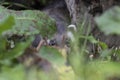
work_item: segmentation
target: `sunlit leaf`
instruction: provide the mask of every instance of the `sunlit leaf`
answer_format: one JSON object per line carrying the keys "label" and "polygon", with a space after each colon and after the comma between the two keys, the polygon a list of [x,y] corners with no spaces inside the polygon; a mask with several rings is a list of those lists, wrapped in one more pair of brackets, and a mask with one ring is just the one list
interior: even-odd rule
{"label": "sunlit leaf", "polygon": [[7,18],[1,22],[0,23],[0,34],[6,30],[11,29],[15,23],[15,20],[13,16],[8,16],[8,18]]}
{"label": "sunlit leaf", "polygon": [[1,51],[5,49],[6,44],[6,40],[4,40],[4,38],[0,36],[0,54],[1,52]]}
{"label": "sunlit leaf", "polygon": [[99,41],[98,43],[103,50],[108,49],[108,45],[106,43],[102,42]]}
{"label": "sunlit leaf", "polygon": [[1,71],[0,76],[0,80],[22,80],[20,79],[25,80],[26,79],[24,69],[21,65],[19,65],[13,68],[6,67],[4,66]]}

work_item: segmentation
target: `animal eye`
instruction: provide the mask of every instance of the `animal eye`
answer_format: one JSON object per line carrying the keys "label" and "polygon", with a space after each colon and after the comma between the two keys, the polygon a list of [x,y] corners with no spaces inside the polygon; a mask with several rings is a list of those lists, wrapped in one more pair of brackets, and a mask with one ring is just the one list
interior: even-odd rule
{"label": "animal eye", "polygon": [[49,45],[52,46],[56,45],[56,40],[50,40]]}

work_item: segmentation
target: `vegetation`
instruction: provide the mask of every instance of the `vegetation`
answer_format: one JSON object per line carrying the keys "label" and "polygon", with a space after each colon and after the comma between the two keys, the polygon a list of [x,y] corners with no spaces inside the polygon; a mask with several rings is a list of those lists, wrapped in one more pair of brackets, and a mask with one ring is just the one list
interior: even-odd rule
{"label": "vegetation", "polygon": [[[7,9],[1,6],[0,7],[0,80],[97,80],[120,80],[120,70],[119,72],[120,64],[119,65],[120,58],[120,49],[118,48],[113,49],[109,49],[108,45],[105,43],[95,39],[90,33],[91,27],[90,22],[87,27],[86,32],[86,34],[84,34],[85,21],[77,26],[77,32],[73,32],[74,38],[75,36],[75,41],[70,41],[70,52],[67,54],[64,50],[64,49],[59,50],[50,46],[44,46],[38,51],[38,55],[47,60],[52,64],[53,68],[54,69],[49,72],[45,72],[41,70],[40,70],[35,66],[29,69],[28,64],[29,66],[31,62],[31,58],[26,61],[25,64],[27,67],[17,61],[18,57],[22,55],[23,55],[26,48],[30,46],[33,40],[33,38],[35,34],[39,34],[44,38],[46,37],[50,39],[55,34],[57,30],[56,27],[55,20],[54,20],[44,13],[40,11],[35,10],[31,10],[17,11]],[[114,35],[120,35],[120,16],[119,18],[120,11],[120,7],[114,7],[109,10],[99,17],[96,17],[95,20],[100,30],[107,35],[113,34]],[[87,48],[89,43],[95,45],[97,50],[96,49],[95,53],[88,50]],[[66,60],[66,56],[68,58],[69,66],[65,65]]]}

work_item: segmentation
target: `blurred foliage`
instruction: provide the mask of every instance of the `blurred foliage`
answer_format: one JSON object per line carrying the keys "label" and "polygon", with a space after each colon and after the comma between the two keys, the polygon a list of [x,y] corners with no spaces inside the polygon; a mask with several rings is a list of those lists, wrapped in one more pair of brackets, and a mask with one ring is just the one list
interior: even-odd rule
{"label": "blurred foliage", "polygon": [[0,32],[0,46],[1,44],[0,49],[0,64],[3,63],[1,64],[5,64],[4,61],[13,59],[23,53],[24,49],[29,45],[27,44],[30,44],[31,40],[32,39],[28,40],[28,42],[24,43],[26,42],[21,43],[17,43],[15,46],[15,48],[11,50],[7,50],[6,48],[7,44],[6,46],[7,40],[6,38],[2,36],[2,33],[6,30],[11,29],[15,24],[14,16],[8,16],[8,18],[6,19],[1,20],[0,29],[1,27]]}
{"label": "blurred foliage", "polygon": [[[114,49],[109,49],[107,44],[106,44],[103,42],[98,41],[93,38],[91,38],[86,32],[86,35],[83,35],[83,32],[80,31],[83,31],[84,21],[82,26],[81,24],[78,29],[81,30],[76,33],[76,42],[73,42],[72,47],[72,51],[70,55],[69,53],[69,60],[71,65],[77,76],[77,80],[109,80],[120,80],[120,76],[119,67],[120,67],[119,60],[120,60],[119,55],[120,53],[118,48]],[[119,7],[114,7],[103,14],[102,16],[98,17],[95,19],[97,23],[99,28],[106,34],[119,34],[119,24],[120,26],[119,19]],[[93,55],[92,52],[86,52],[87,48],[87,44],[85,44],[89,41],[93,43],[98,46],[97,49],[99,49],[98,53],[94,53],[96,54],[99,54],[97,58],[95,59],[90,60],[91,56],[91,53],[93,57],[94,57],[94,54]],[[90,29],[88,25],[87,31],[89,34]],[[112,58],[115,58],[116,56],[117,60],[112,60]],[[89,54],[90,53],[90,57]]]}
{"label": "blurred foliage", "polygon": [[[9,10],[1,6],[0,9],[0,47],[0,80],[22,80],[20,79],[27,80],[39,80],[37,79],[44,80],[57,80],[60,78],[56,76],[58,75],[52,72],[47,74],[34,68],[28,71],[27,70],[23,65],[19,65],[16,61],[16,58],[23,54],[25,48],[29,46],[32,40],[32,36],[35,34],[41,34],[44,38],[45,36],[50,37],[55,33],[56,29],[55,23],[53,19],[49,18],[48,16],[43,13],[39,11],[29,10],[23,11],[19,11]],[[73,79],[74,76],[72,76],[72,79],[64,76],[64,75],[68,74],[66,75],[73,75],[73,71],[72,71],[70,67],[69,66],[69,70],[65,65],[65,60],[62,56],[59,51],[53,48],[44,46],[40,51],[40,56],[47,59],[48,60],[53,64],[53,66],[58,73],[60,77],[61,80],[65,80],[63,79],[70,80],[70,79],[73,80]],[[14,47],[11,47],[11,41],[10,44],[10,49],[7,49],[6,47],[10,41],[9,38],[12,38],[13,42],[15,40],[11,37],[15,35],[25,37],[25,40],[16,40],[14,44],[13,43]],[[68,71],[65,70],[68,69]],[[58,79],[55,78],[57,77]],[[17,38],[16,36],[15,38]],[[65,74],[63,75],[61,74]]]}
{"label": "blurred foliage", "polygon": [[1,70],[0,76],[0,80],[58,80],[54,77],[56,77],[54,73],[54,76],[52,72],[48,74],[49,73],[45,73],[40,70],[38,70],[35,68],[30,69],[29,71],[25,70],[23,65],[16,65],[18,66],[10,67],[3,66]]}
{"label": "blurred foliage", "polygon": [[[88,25],[87,32],[86,34],[83,34],[84,28],[85,23],[84,22],[78,27],[78,31],[73,34],[75,37],[75,41],[71,42],[71,50],[66,57],[68,57],[68,60],[70,64],[68,68],[65,64],[66,60],[59,51],[51,47],[47,46],[42,47],[40,51],[39,50],[39,55],[51,62],[57,73],[58,77],[58,79],[56,79],[57,75],[50,73],[47,74],[38,70],[35,68],[30,69],[29,71],[23,67],[24,66],[19,64],[15,65],[15,63],[11,61],[23,53],[24,49],[31,43],[31,39],[32,38],[27,38],[27,41],[21,41],[16,43],[14,48],[10,49],[11,50],[6,50],[6,44],[7,40],[5,36],[7,35],[16,34],[21,35],[25,35],[29,37],[32,37],[33,34],[37,34],[40,33],[43,37],[47,36],[50,37],[55,33],[56,29],[54,20],[53,20],[43,13],[39,11],[34,11],[29,10],[23,11],[17,11],[9,10],[3,7],[0,7],[0,58],[0,80],[34,80],[54,80],[53,78],[55,77],[55,80],[105,80],[110,80],[110,78],[114,78],[112,79],[119,78],[120,74],[120,66],[119,62],[120,58],[120,51],[119,49],[113,50],[115,49],[108,49],[108,45],[107,45],[103,42],[97,41],[93,36],[89,34],[91,28],[90,24]],[[96,17],[96,21],[100,29],[107,34],[119,34],[119,30],[113,29],[120,24],[118,19],[116,20],[117,19],[114,20],[114,17],[110,18],[109,14],[117,13],[115,12],[108,11],[100,17]],[[98,46],[101,50],[97,52],[100,54],[97,59],[92,59],[91,61],[89,54],[93,53],[87,50],[87,43],[88,41]],[[111,55],[113,55],[114,53],[117,57],[117,61],[112,61],[112,59]],[[119,16],[119,13],[114,16]],[[115,17],[115,18],[119,18],[120,17]],[[119,27],[116,28],[119,29]],[[111,22],[113,23],[108,23]]]}
{"label": "blurred foliage", "polygon": [[98,25],[98,26],[101,30],[102,31],[106,34],[120,34],[120,25],[119,27],[120,23],[120,14],[119,16],[120,12],[120,7],[116,6],[111,9],[107,11],[100,17],[96,17],[96,19],[95,19]]}
{"label": "blurred foliage", "polygon": [[[40,51],[39,53],[40,55],[41,56],[46,59],[53,63],[53,64],[57,65],[61,66],[59,65],[64,65],[65,64],[65,60],[62,55],[57,49],[47,46],[43,46]],[[59,63],[58,64],[58,62],[59,62]]]}
{"label": "blurred foliage", "polygon": [[8,29],[13,28],[11,27],[15,24],[14,17],[13,16],[9,16],[4,22],[1,22],[0,27],[0,34],[2,34],[2,32]]}
{"label": "blurred foliage", "polygon": [[[7,60],[15,58],[15,56],[20,55],[22,52],[23,54],[24,49],[29,45],[32,40],[31,38],[27,38],[27,41],[23,42],[19,42],[19,41],[13,45],[16,46],[13,49],[9,50],[6,49],[6,45],[7,47],[9,40],[8,42],[8,38],[12,36],[13,35],[23,35],[29,37],[29,36],[33,37],[31,36],[35,34],[41,34],[44,38],[45,36],[49,37],[51,36],[55,33],[56,29],[55,31],[56,28],[54,20],[49,18],[48,16],[43,13],[39,11],[25,10],[27,11],[19,11],[9,10],[1,6],[0,7],[0,22],[1,20],[0,26],[1,30],[0,28],[0,34],[3,34],[0,37],[1,46],[0,47],[0,60],[3,59],[9,59]],[[5,18],[8,17],[7,19]],[[46,32],[47,29],[47,34]],[[11,30],[8,30],[9,29]],[[8,31],[5,31],[6,30]],[[10,45],[11,47],[11,44]]]}
{"label": "blurred foliage", "polygon": [[0,20],[2,20],[6,17],[4,16],[8,16],[11,15],[15,17],[15,25],[13,27],[13,29],[12,29],[7,32],[9,36],[11,34],[26,35],[31,35],[40,33],[43,37],[47,36],[48,37],[54,36],[52,35],[56,32],[56,28],[55,21],[49,17],[49,16],[42,12],[35,10],[31,10],[19,11],[9,10],[1,6],[0,9],[0,15],[1,19]]}

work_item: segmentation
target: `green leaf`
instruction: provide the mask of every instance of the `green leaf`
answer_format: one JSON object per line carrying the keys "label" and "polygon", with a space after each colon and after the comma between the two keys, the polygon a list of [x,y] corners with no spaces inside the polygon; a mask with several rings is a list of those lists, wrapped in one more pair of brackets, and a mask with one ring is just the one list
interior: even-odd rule
{"label": "green leaf", "polygon": [[87,39],[92,43],[98,43],[98,41],[92,36],[88,36]]}
{"label": "green leaf", "polygon": [[43,46],[40,50],[39,54],[40,52],[40,56],[41,56],[46,59],[53,63],[54,64],[58,65],[62,65],[65,64],[65,60],[60,52],[56,49],[51,47]]}
{"label": "green leaf", "polygon": [[120,7],[116,7],[118,6],[114,7],[107,11],[101,16],[100,17],[96,17],[95,19],[98,25],[98,26],[100,29],[102,31],[106,34],[120,34]]}
{"label": "green leaf", "polygon": [[[7,16],[11,15],[15,17],[15,24],[13,28],[10,32],[12,33],[10,34],[17,34],[24,35],[29,33],[27,32],[30,32],[29,35],[37,34],[40,33],[43,37],[47,36],[49,37],[53,36],[53,35],[56,31],[55,20],[54,20],[47,15],[43,12],[35,10],[30,10],[16,11],[7,9],[1,6],[0,7],[0,15],[1,19],[0,20],[4,20],[5,16]],[[8,34],[9,36],[9,33]]]}
{"label": "green leaf", "polygon": [[100,56],[100,57],[104,59],[106,57],[110,56],[111,52],[111,50],[106,50],[108,49],[101,51]]}
{"label": "green leaf", "polygon": [[22,80],[20,79],[25,80],[25,75],[24,77],[25,74],[23,66],[19,65],[18,66],[10,68],[11,67],[6,67],[4,66],[1,71],[0,76],[0,80]]}
{"label": "green leaf", "polygon": [[0,52],[0,60],[8,59],[7,60],[13,59],[17,57],[23,53],[26,47],[28,47],[28,46],[31,42],[32,40],[31,39],[26,42],[21,42],[16,44],[15,46],[16,47],[10,50],[1,49]]}
{"label": "green leaf", "polygon": [[8,18],[1,22],[0,23],[0,34],[6,30],[11,29],[15,23],[15,20],[13,16],[8,16]]}
{"label": "green leaf", "polygon": [[5,49],[6,44],[6,40],[2,37],[0,35],[0,54],[1,52],[1,51]]}
{"label": "green leaf", "polygon": [[106,43],[102,42],[98,42],[98,43],[103,50],[108,49],[108,45]]}

